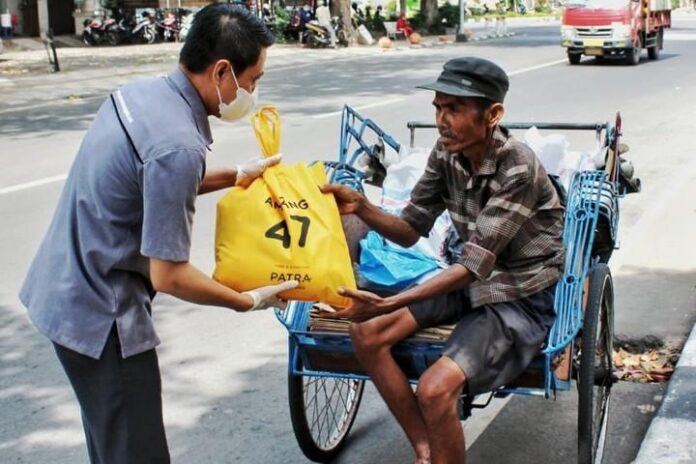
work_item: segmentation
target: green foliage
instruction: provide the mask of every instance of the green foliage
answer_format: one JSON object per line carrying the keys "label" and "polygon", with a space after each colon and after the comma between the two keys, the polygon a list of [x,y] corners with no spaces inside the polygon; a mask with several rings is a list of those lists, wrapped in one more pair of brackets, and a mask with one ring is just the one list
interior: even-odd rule
{"label": "green foliage", "polygon": [[550,13],[551,9],[548,0],[538,0],[534,8],[534,11],[538,13]]}
{"label": "green foliage", "polygon": [[438,14],[443,26],[448,27],[455,27],[459,24],[460,14],[458,5],[454,5],[448,2],[438,8]]}
{"label": "green foliage", "polygon": [[288,11],[281,7],[277,6],[274,12],[273,24],[272,26],[273,32],[276,38],[276,43],[286,43],[285,31],[290,22],[290,15]]}
{"label": "green foliage", "polygon": [[391,0],[389,1],[388,1],[384,8],[384,13],[387,19],[388,20],[392,20],[397,14],[398,7],[398,3],[397,0]]}
{"label": "green foliage", "polygon": [[415,15],[408,19],[415,31],[416,30],[420,30],[425,28],[426,26],[426,19],[424,14],[420,11],[418,11]]}

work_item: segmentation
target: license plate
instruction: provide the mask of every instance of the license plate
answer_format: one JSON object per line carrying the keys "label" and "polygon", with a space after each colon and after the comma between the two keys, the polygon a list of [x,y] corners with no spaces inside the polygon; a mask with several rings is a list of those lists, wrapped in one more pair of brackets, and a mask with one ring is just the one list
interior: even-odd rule
{"label": "license plate", "polygon": [[584,47],[602,47],[604,44],[604,40],[602,39],[584,39],[583,42]]}
{"label": "license plate", "polygon": [[602,56],[604,53],[602,48],[590,47],[591,48],[586,48],[584,51],[586,55],[591,56]]}

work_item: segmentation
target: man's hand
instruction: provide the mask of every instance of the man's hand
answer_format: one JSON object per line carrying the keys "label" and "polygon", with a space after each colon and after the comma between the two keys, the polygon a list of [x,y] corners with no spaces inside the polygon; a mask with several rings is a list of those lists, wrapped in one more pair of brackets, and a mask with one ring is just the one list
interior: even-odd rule
{"label": "man's hand", "polygon": [[248,161],[236,167],[236,177],[235,186],[246,188],[257,178],[262,175],[265,170],[270,167],[279,164],[282,159],[282,154],[278,154],[271,157],[265,158],[259,158]]}
{"label": "man's hand", "polygon": [[252,305],[249,310],[250,311],[265,309],[269,307],[276,307],[285,308],[286,302],[277,297],[279,293],[296,288],[300,283],[296,281],[289,281],[281,284],[262,287],[242,293],[243,295],[251,298],[251,303]]}
{"label": "man's hand", "polygon": [[321,187],[320,189],[322,193],[329,193],[333,194],[337,202],[340,214],[344,215],[351,214],[358,214],[366,201],[364,195],[346,186],[334,184],[329,184]]}
{"label": "man's hand", "polygon": [[320,313],[322,318],[333,319],[346,319],[355,322],[362,322],[391,311],[385,299],[373,293],[365,291],[355,291],[347,289],[340,289],[338,293],[353,300],[351,305],[347,308],[333,312],[324,311]]}

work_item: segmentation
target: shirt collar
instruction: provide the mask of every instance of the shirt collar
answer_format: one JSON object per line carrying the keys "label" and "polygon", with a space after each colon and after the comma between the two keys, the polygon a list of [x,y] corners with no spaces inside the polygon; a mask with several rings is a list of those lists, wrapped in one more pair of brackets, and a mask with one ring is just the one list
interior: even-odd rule
{"label": "shirt collar", "polygon": [[213,141],[209,122],[207,112],[200,96],[188,77],[179,67],[166,76],[171,81],[187,103],[192,109],[196,125],[199,132],[204,138],[207,145],[211,145]]}

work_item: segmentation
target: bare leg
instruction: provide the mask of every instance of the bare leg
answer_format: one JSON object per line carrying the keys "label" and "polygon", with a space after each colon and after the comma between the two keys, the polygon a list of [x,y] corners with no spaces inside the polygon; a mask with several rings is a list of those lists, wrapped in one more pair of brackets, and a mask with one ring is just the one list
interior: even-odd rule
{"label": "bare leg", "polygon": [[463,431],[457,410],[457,401],[466,382],[466,377],[460,367],[450,358],[443,356],[422,375],[418,387],[418,401],[427,429],[428,440],[430,447],[432,464],[465,464],[465,441]]}
{"label": "bare leg", "polygon": [[418,326],[410,311],[404,308],[392,313],[378,317],[362,323],[351,323],[350,330],[356,355],[405,433],[415,451],[417,464],[428,464],[430,454],[425,424],[421,415],[417,400],[405,375],[395,361],[391,353],[391,347],[416,331]]}

